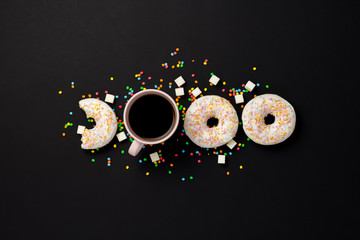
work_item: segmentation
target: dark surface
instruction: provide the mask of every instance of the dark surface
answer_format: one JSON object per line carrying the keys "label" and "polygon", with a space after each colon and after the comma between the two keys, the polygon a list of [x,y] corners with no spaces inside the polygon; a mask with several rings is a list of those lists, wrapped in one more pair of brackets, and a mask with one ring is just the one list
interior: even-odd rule
{"label": "dark surface", "polygon": [[[358,68],[358,49],[355,34],[358,30],[358,3],[342,1],[297,1],[120,1],[59,1],[51,0],[35,1],[16,0],[0,2],[0,70],[2,145],[1,164],[0,239],[230,239],[354,239],[359,219],[358,194],[358,169],[355,164],[359,130],[358,117],[352,116],[357,113],[358,74],[352,75]],[[99,92],[99,97],[104,100],[106,90],[121,97],[115,101],[116,115],[122,118],[122,110],[117,106],[124,103],[127,85],[138,91],[140,84],[133,76],[143,70],[145,76],[153,76],[149,86],[159,83],[159,78],[165,78],[164,90],[174,96],[174,88],[169,89],[167,83],[181,74],[187,81],[187,87],[196,87],[190,74],[197,73],[200,88],[208,87],[208,94],[228,95],[220,91],[222,81],[226,81],[226,89],[233,87],[238,88],[249,79],[261,84],[253,94],[269,92],[280,95],[293,105],[297,114],[297,124],[294,134],[284,143],[270,147],[264,147],[247,140],[240,128],[236,139],[247,145],[229,157],[225,166],[218,165],[213,154],[201,156],[202,164],[188,154],[199,149],[190,142],[185,154],[175,159],[174,155],[183,149],[174,137],[162,147],[145,148],[136,159],[120,152],[129,148],[130,142],[119,143],[115,150],[111,145],[93,154],[80,148],[80,137],[76,133],[77,124],[91,126],[77,104],[83,94]],[[157,167],[148,161],[139,164],[138,160],[161,148],[167,160]],[[185,60],[184,69],[162,69],[161,63]],[[208,85],[210,71],[221,77],[220,86],[211,89]],[[170,56],[177,46],[181,49],[178,56]],[[72,122],[75,126],[63,129],[66,122]],[[168,174],[169,163],[173,163],[172,174]],[[107,156],[112,158],[111,166],[107,167]],[[207,66],[202,65],[203,59],[210,59]],[[182,102],[186,108],[189,103],[186,98]],[[70,88],[71,81],[75,81],[75,89]],[[242,109],[237,105],[238,115]]]}

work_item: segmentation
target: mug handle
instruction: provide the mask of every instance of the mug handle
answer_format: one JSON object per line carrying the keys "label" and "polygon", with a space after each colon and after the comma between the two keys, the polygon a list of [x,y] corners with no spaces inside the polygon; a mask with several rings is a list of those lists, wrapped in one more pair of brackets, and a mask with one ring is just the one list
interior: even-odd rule
{"label": "mug handle", "polygon": [[139,142],[135,140],[134,140],[129,149],[128,152],[130,155],[135,156],[139,153],[141,149],[144,145],[144,144]]}

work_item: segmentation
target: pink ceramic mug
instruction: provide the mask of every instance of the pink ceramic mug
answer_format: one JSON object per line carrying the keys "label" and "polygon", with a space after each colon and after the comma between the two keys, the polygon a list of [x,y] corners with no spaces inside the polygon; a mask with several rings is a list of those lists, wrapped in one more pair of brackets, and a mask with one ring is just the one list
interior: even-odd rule
{"label": "pink ceramic mug", "polygon": [[[178,125],[180,116],[179,111],[175,102],[171,96],[164,92],[160,90],[152,89],[148,89],[139,92],[133,95],[127,103],[124,110],[123,118],[125,127],[129,134],[134,140],[130,147],[128,151],[130,155],[135,156],[138,154],[142,147],[146,144],[158,144],[164,142],[172,136],[176,130]],[[129,121],[129,113],[132,106],[134,102],[140,98],[147,95],[157,95],[162,97],[168,101],[171,105],[173,109],[173,117],[172,121],[173,121],[171,126],[167,132],[161,136],[156,138],[144,138],[136,134],[131,127],[131,123]],[[153,107],[156,108],[156,106]]]}

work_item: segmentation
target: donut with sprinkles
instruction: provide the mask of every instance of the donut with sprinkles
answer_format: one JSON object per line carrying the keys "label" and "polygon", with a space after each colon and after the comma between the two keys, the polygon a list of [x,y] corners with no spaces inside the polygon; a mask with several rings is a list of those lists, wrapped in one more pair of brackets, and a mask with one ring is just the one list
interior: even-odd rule
{"label": "donut with sprinkles", "polygon": [[[242,123],[244,131],[249,138],[255,142],[262,145],[272,145],[280,143],[286,140],[294,131],[296,120],[295,110],[291,104],[280,96],[273,94],[263,94],[254,98],[245,105],[242,114]],[[270,115],[274,116],[274,122],[268,125],[264,119]]]}
{"label": "donut with sprinkles", "polygon": [[[203,148],[212,148],[221,146],[233,139],[238,129],[239,121],[236,111],[229,101],[219,96],[213,95],[208,95],[200,98],[193,102],[187,110],[185,115],[184,128],[186,134],[194,143]],[[218,119],[218,124],[213,127],[209,127],[207,123],[210,118],[214,118]]]}
{"label": "donut with sprinkles", "polygon": [[102,101],[94,98],[88,98],[79,101],[79,107],[85,111],[87,118],[93,118],[96,123],[95,127],[91,129],[85,129],[82,135],[81,142],[82,140],[81,148],[86,149],[95,149],[100,148],[108,144],[114,137],[116,133],[117,129],[117,121],[116,116],[114,112],[109,105]]}

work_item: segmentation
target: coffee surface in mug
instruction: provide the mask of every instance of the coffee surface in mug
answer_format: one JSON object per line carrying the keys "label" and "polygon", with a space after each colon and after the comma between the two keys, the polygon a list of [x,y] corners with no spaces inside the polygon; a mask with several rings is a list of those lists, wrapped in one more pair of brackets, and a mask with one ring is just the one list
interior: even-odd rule
{"label": "coffee surface in mug", "polygon": [[164,98],[160,96],[151,94],[153,95],[146,95],[136,100],[131,107],[129,113],[129,124],[134,132],[140,137],[149,138],[156,138],[161,136],[165,134],[171,127],[173,123],[173,119],[174,115],[173,108],[170,102]]}

